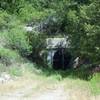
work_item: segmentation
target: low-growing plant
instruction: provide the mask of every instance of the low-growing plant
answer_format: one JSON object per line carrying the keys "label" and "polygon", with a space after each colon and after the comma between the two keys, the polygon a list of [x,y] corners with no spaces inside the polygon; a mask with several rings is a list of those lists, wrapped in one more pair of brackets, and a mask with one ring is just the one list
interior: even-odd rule
{"label": "low-growing plant", "polygon": [[100,94],[100,73],[96,73],[96,75],[95,73],[93,77],[90,81],[90,84],[92,93],[95,94]]}
{"label": "low-growing plant", "polygon": [[4,48],[0,48],[0,62],[3,63],[3,64],[8,66],[9,65],[17,62],[21,60],[19,54],[15,51],[8,49]]}
{"label": "low-growing plant", "polygon": [[13,76],[21,76],[22,74],[22,69],[21,68],[17,66],[17,67],[14,66],[9,69],[9,74]]}

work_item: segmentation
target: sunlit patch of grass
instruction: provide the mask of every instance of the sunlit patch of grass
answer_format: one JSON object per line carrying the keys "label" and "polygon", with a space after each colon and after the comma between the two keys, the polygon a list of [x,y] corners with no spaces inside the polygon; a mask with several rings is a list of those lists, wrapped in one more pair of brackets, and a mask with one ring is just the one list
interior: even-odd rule
{"label": "sunlit patch of grass", "polygon": [[71,78],[68,77],[63,80],[62,83],[64,85],[66,92],[69,88],[70,89],[74,90],[79,91],[77,90],[82,91],[86,94],[86,93],[93,96],[94,95],[100,95],[100,73],[96,74],[95,74],[92,79],[88,81],[76,78],[75,79]]}
{"label": "sunlit patch of grass", "polygon": [[7,68],[4,64],[0,63],[0,73],[5,72],[3,71],[7,71]]}
{"label": "sunlit patch of grass", "polygon": [[90,81],[90,86],[92,93],[96,94],[100,94],[100,73],[96,73]]}
{"label": "sunlit patch of grass", "polygon": [[22,75],[22,71],[20,67],[13,67],[9,69],[9,71],[10,75],[15,76],[21,76]]}

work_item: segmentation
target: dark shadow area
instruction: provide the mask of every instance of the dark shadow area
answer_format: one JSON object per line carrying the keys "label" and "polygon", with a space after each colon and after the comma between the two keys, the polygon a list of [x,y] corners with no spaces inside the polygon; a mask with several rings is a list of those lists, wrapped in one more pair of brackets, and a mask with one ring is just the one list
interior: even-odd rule
{"label": "dark shadow area", "polygon": [[[69,78],[77,79],[78,78],[83,80],[87,80],[87,81],[91,80],[92,76],[93,78],[94,73],[99,72],[100,72],[100,67],[99,67],[95,65],[90,65],[84,64],[77,68],[73,68],[70,63],[72,62],[72,58],[71,54],[67,51],[67,52],[64,50],[59,49],[59,50],[56,51],[53,58],[53,66],[52,68],[47,65],[47,63],[44,63],[43,59],[42,58],[37,56],[35,57],[31,55],[30,59],[31,57],[30,61],[36,63],[36,66],[33,66],[36,68],[42,71],[40,72],[42,73],[38,73],[41,74],[47,77],[55,75],[53,76],[61,76],[57,79],[61,79],[59,78],[63,79],[68,77]],[[62,59],[63,58],[65,59]]]}
{"label": "dark shadow area", "polygon": [[70,68],[69,64],[70,64],[72,56],[71,55],[71,54],[63,49],[58,49],[55,53],[53,57],[53,68],[56,70],[65,70]]}
{"label": "dark shadow area", "polygon": [[[55,70],[52,68],[50,68],[46,66],[42,67],[44,66],[38,66],[37,64],[36,68],[40,70],[41,70],[42,74],[41,72],[40,75],[43,75],[47,77],[52,76],[53,76],[53,75],[57,77],[57,80],[62,80],[66,78],[79,79],[88,81],[91,80],[94,74],[98,72],[96,71],[95,70],[96,66],[95,68],[93,67],[88,67],[82,66],[79,68],[75,68],[77,69],[72,68],[64,70],[60,69],[62,70]],[[99,69],[100,71],[100,68]]]}

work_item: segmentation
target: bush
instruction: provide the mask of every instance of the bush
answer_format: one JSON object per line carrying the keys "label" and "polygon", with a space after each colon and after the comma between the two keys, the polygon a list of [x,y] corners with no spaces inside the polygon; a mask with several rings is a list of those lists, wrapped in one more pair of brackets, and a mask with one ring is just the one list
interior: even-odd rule
{"label": "bush", "polygon": [[39,35],[36,31],[36,33],[32,33],[28,34],[28,39],[29,37],[30,44],[32,47],[32,52],[30,56],[32,59],[32,60],[39,61],[39,63],[42,62],[40,61],[44,59],[41,59],[40,54],[41,51],[45,49],[46,45],[45,39],[46,41],[46,35],[41,33]]}
{"label": "bush", "polygon": [[0,47],[5,47],[7,43],[7,39],[6,38],[8,35],[7,36],[8,32],[4,31],[6,32],[0,32]]}
{"label": "bush", "polygon": [[5,27],[6,27],[10,19],[10,16],[6,11],[0,10],[0,30]]}
{"label": "bush", "polygon": [[12,28],[9,32],[7,40],[8,38],[8,45],[7,43],[8,48],[10,48],[18,51],[22,56],[26,56],[30,54],[31,50],[31,45],[30,47],[29,42],[27,38],[27,34],[23,29],[22,31],[22,27],[17,27],[19,28]]}
{"label": "bush", "polygon": [[9,49],[4,48],[0,48],[0,62],[6,65],[9,65],[13,63],[17,63],[16,62],[21,60],[20,57],[17,52],[13,51]]}
{"label": "bush", "polygon": [[9,71],[10,75],[15,76],[22,76],[22,69],[20,67],[16,67],[14,66],[10,68]]}
{"label": "bush", "polygon": [[0,0],[0,8],[5,10],[11,13],[15,13],[19,11],[18,10],[24,5],[25,0]]}
{"label": "bush", "polygon": [[19,14],[18,15],[21,20],[25,22],[32,20],[32,21],[36,21],[41,20],[45,18],[46,15],[47,17],[48,13],[45,11],[39,11],[36,9],[30,4],[26,5],[22,8],[19,10]]}

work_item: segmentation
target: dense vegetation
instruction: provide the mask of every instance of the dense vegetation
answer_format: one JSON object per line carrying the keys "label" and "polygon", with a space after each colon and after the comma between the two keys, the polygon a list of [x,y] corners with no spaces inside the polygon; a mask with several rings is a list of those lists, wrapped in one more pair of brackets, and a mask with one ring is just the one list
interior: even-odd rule
{"label": "dense vegetation", "polygon": [[[64,36],[69,36],[70,45],[71,45],[70,51],[72,52],[75,57],[79,56],[83,58],[88,58],[91,62],[92,64],[99,65],[100,63],[100,12],[100,1],[98,0],[47,0],[0,0],[0,51],[0,57],[1,61],[4,61],[4,59],[16,59],[17,55],[16,53],[20,53],[18,54],[25,57],[30,57],[30,55],[32,59],[36,59],[35,57],[39,58],[39,52],[43,49],[41,48],[45,48],[45,38],[48,37],[57,36],[55,37]],[[46,21],[46,27],[44,26],[46,28],[45,31],[35,32],[27,32],[24,30],[24,26],[32,23],[32,25],[43,22],[44,21]],[[8,55],[5,54],[9,53],[8,54]],[[10,60],[6,61],[9,62],[9,61]]]}

